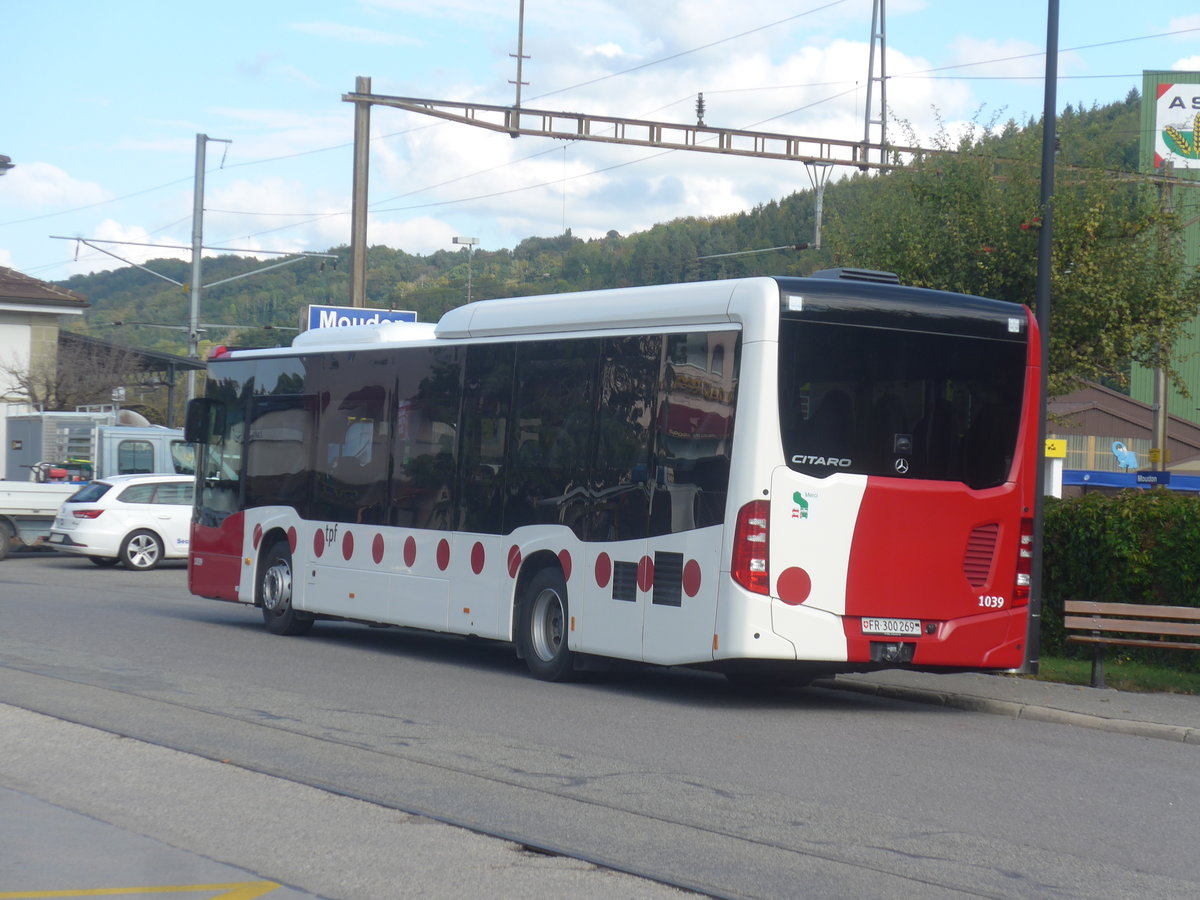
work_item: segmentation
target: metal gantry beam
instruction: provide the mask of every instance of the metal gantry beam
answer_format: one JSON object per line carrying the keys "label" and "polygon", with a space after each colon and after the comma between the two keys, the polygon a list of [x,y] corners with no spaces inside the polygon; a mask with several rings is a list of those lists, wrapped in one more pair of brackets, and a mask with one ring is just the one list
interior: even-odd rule
{"label": "metal gantry beam", "polygon": [[[868,151],[885,149],[879,144],[709,126],[507,106],[361,93],[343,94],[343,101],[361,104],[392,107],[513,136],[545,137],[574,141],[587,141],[770,159],[852,166],[861,169],[893,169],[894,164],[868,161]],[[889,151],[903,154],[923,152],[921,148],[887,147]]]}
{"label": "metal gantry beam", "polygon": [[[353,93],[343,94],[343,101],[355,104],[354,205],[351,240],[352,264],[350,289],[352,306],[365,306],[366,198],[369,164],[369,111],[372,106],[391,107],[509,135],[550,138],[568,141],[585,141],[798,162],[826,168],[837,165],[880,170],[901,166],[901,162],[887,163],[886,158],[932,152],[923,148],[886,146],[865,141],[859,142],[710,126],[703,123],[686,124],[528,108],[518,105],[508,106],[372,94],[369,78],[359,76]],[[871,162],[868,157],[871,150],[879,150],[879,162]]]}

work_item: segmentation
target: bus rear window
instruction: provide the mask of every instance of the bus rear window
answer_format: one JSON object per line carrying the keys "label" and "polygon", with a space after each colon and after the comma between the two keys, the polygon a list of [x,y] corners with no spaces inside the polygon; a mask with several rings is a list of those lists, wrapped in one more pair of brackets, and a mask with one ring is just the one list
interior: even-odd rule
{"label": "bus rear window", "polygon": [[839,472],[913,479],[960,481],[977,490],[1006,482],[1013,462],[1020,420],[1026,360],[1026,342],[784,319],[781,323],[779,385],[781,427],[787,464],[794,470],[821,478]]}

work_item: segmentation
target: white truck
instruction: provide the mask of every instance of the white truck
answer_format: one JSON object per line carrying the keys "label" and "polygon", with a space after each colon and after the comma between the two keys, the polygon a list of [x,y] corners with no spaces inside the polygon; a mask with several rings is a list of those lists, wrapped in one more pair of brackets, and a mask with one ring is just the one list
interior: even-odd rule
{"label": "white truck", "polygon": [[149,425],[116,424],[119,417],[114,413],[46,413],[35,415],[9,417],[7,423],[6,480],[0,480],[0,559],[4,559],[16,544],[35,545],[48,534],[60,505],[86,482],[111,475],[159,472],[189,474],[194,472],[194,447],[184,441],[182,430]]}
{"label": "white truck", "polygon": [[78,483],[46,483],[11,481],[0,481],[0,560],[6,558],[13,547],[20,544],[31,545],[46,537],[62,503],[82,486]]}

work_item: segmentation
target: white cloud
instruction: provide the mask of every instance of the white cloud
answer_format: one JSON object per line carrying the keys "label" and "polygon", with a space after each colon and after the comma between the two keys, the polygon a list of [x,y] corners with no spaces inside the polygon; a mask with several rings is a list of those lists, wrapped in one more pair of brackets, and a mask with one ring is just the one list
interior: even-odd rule
{"label": "white cloud", "polygon": [[618,44],[611,42],[606,42],[592,48],[586,52],[590,55],[598,55],[609,59],[613,59],[625,55],[624,51]]}
{"label": "white cloud", "polygon": [[368,224],[368,244],[373,245],[384,245],[395,248],[402,248],[411,253],[427,254],[435,252],[440,249],[450,250],[459,249],[452,244],[452,237],[462,233],[447,222],[435,217],[427,216],[421,216],[399,222],[393,221],[383,221],[370,217]]}
{"label": "white cloud", "polygon": [[78,180],[56,166],[43,162],[14,160],[15,166],[4,177],[5,218],[11,216],[14,210],[22,209],[32,212],[61,209],[65,207],[78,208],[102,202],[110,198],[104,188],[94,182]]}
{"label": "white cloud", "polygon": [[[1171,18],[1167,29],[1172,32],[1177,32],[1195,29],[1200,29],[1200,13]],[[1195,35],[1178,35],[1179,39],[1184,40],[1195,40]]]}

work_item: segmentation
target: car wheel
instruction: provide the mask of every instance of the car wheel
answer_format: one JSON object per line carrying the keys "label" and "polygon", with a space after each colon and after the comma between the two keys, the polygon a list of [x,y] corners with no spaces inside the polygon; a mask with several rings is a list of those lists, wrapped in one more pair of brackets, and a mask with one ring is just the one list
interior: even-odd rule
{"label": "car wheel", "polygon": [[117,565],[120,560],[115,557],[88,556],[87,558],[90,562],[99,567],[109,567]]}
{"label": "car wheel", "polygon": [[128,569],[138,571],[147,571],[156,567],[163,557],[163,546],[161,541],[152,531],[140,530],[132,533],[126,537],[121,546],[119,556],[121,563]]}
{"label": "car wheel", "polygon": [[277,541],[268,551],[261,561],[259,580],[259,597],[261,601],[264,623],[271,633],[281,635],[301,635],[310,631],[315,618],[310,614],[295,610],[292,605],[293,572],[290,548],[286,541]]}
{"label": "car wheel", "polygon": [[535,574],[524,591],[518,621],[518,647],[531,673],[540,680],[561,681],[570,679],[574,672],[573,655],[568,648],[567,625],[569,619],[566,583],[561,570],[547,567]]}

